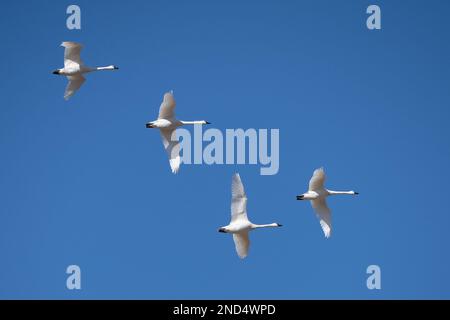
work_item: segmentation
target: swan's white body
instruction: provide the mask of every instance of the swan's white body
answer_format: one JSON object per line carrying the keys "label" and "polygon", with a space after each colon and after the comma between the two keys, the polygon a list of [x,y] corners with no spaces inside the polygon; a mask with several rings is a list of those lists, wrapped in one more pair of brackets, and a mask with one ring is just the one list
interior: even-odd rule
{"label": "swan's white body", "polygon": [[164,97],[159,112],[158,119],[147,123],[146,128],[156,128],[160,129],[163,145],[169,157],[169,161],[172,172],[175,174],[179,171],[181,160],[179,153],[180,151],[179,141],[176,135],[176,128],[181,126],[190,124],[193,125],[198,124],[202,125],[209,124],[209,122],[203,120],[199,121],[181,121],[176,119],[174,110],[175,110],[176,103],[172,92],[164,93]]}
{"label": "swan's white body", "polygon": [[331,211],[327,205],[326,198],[331,195],[338,195],[342,194],[349,195],[357,195],[358,193],[354,191],[335,191],[329,190],[324,187],[324,183],[326,178],[323,168],[320,168],[315,170],[311,179],[309,183],[309,188],[307,192],[301,195],[297,196],[297,200],[310,200],[311,204],[317,215],[320,221],[320,224],[324,233],[325,237],[328,238],[331,236],[332,223],[331,216]]}
{"label": "swan's white body", "polygon": [[113,65],[102,67],[98,67],[92,68],[84,65],[80,57],[80,53],[82,48],[81,44],[73,42],[64,42],[60,45],[65,48],[64,61],[64,68],[55,70],[53,74],[63,75],[66,76],[69,82],[66,88],[65,92],[64,99],[67,100],[82,86],[86,79],[83,75],[84,74],[95,71],[110,70],[116,70],[119,68]]}
{"label": "swan's white body", "polygon": [[219,228],[219,232],[229,233],[233,234],[233,238],[238,256],[243,259],[247,256],[250,243],[249,238],[249,231],[260,228],[273,227],[280,227],[280,224],[276,223],[261,225],[254,224],[249,221],[246,210],[247,198],[239,174],[235,174],[232,178],[232,192],[231,215],[231,221],[229,225]]}

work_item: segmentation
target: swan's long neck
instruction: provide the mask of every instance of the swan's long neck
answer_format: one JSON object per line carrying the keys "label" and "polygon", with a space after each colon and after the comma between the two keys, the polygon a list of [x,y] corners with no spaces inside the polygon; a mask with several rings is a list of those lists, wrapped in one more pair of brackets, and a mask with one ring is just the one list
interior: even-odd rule
{"label": "swan's long neck", "polygon": [[252,229],[262,228],[273,227],[278,227],[282,226],[277,223],[272,223],[270,224],[261,224],[263,225],[252,224]]}
{"label": "swan's long neck", "polygon": [[200,121],[179,121],[184,125],[204,125],[209,123],[206,121],[202,120]]}
{"label": "swan's long neck", "polygon": [[94,68],[94,71],[111,70],[117,70],[118,68],[116,66],[112,65],[104,67],[98,67]]}
{"label": "swan's long neck", "polygon": [[354,195],[359,194],[354,191],[339,191],[327,190],[329,195]]}

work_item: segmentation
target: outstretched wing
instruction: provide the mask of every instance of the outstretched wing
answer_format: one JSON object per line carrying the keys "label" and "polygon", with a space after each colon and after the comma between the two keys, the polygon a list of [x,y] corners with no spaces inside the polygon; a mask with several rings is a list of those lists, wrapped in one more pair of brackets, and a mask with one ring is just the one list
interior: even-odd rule
{"label": "outstretched wing", "polygon": [[81,75],[77,75],[75,76],[67,76],[68,81],[69,81],[65,91],[64,99],[67,100],[73,95],[74,95],[77,90],[82,86],[86,79]]}
{"label": "outstretched wing", "polygon": [[158,119],[171,119],[175,117],[175,113],[174,112],[176,104],[172,91],[164,94],[163,102],[160,106],[159,114]]}
{"label": "outstretched wing", "polygon": [[311,204],[316,213],[318,218],[319,218],[322,229],[326,238],[329,238],[331,235],[332,222],[331,219],[331,212],[328,206],[327,207],[326,199],[324,198],[317,198],[319,199],[311,200]]}
{"label": "outstretched wing", "polygon": [[248,220],[246,209],[247,199],[242,182],[238,173],[235,173],[232,178],[232,186],[231,190],[232,192],[231,215],[231,222],[235,221],[238,219],[243,219]]}
{"label": "outstretched wing", "polygon": [[235,245],[236,251],[238,255],[243,260],[246,256],[247,258],[250,242],[248,232],[240,232],[242,233],[237,233],[233,234],[233,238]]}
{"label": "outstretched wing", "polygon": [[326,178],[325,173],[323,168],[320,168],[315,170],[311,179],[310,178],[309,187],[309,191],[314,191],[320,189],[321,189],[324,187],[324,183]]}
{"label": "outstretched wing", "polygon": [[78,67],[82,65],[83,65],[83,63],[80,57],[80,53],[82,49],[82,45],[78,43],[72,42],[64,42],[60,45],[65,48],[64,59],[64,64],[65,68],[69,68]]}
{"label": "outstretched wing", "polygon": [[180,148],[179,142],[176,136],[176,129],[160,129],[160,131],[164,147],[168,155],[171,169],[175,175],[178,171],[181,163],[181,159],[179,154]]}

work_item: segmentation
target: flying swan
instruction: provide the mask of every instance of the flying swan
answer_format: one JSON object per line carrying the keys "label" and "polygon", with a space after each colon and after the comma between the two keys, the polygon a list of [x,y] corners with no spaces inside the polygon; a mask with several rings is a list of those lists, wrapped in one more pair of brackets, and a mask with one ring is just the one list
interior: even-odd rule
{"label": "flying swan", "polygon": [[308,192],[297,196],[297,200],[311,200],[311,204],[316,213],[325,236],[328,239],[331,235],[331,227],[332,229],[331,220],[331,212],[326,202],[326,198],[331,195],[357,195],[360,193],[353,191],[335,191],[329,190],[324,187],[325,177],[326,179],[325,173],[323,167],[315,170],[311,179],[310,179]]}
{"label": "flying swan", "polygon": [[169,161],[172,173],[176,174],[180,167],[181,161],[179,153],[180,149],[178,138],[176,136],[176,128],[185,125],[193,125],[197,124],[202,125],[211,124],[208,122],[203,120],[199,121],[183,121],[175,119],[175,112],[174,112],[176,104],[172,91],[164,94],[163,101],[160,107],[158,119],[147,123],[145,128],[159,128],[163,144],[169,158]]}
{"label": "flying swan", "polygon": [[53,74],[66,76],[69,82],[65,90],[64,99],[67,100],[82,86],[86,79],[83,75],[84,74],[95,71],[108,70],[116,70],[119,68],[113,65],[102,67],[98,67],[92,68],[84,65],[84,64],[80,58],[80,53],[82,48],[81,44],[73,42],[64,42],[60,45],[65,48],[64,59],[64,68],[53,71]]}
{"label": "flying swan", "polygon": [[239,174],[234,174],[232,178],[232,184],[231,221],[229,225],[219,228],[218,232],[228,233],[232,234],[238,256],[243,259],[248,255],[249,245],[250,245],[249,236],[249,231],[260,228],[273,227],[281,227],[282,225],[277,223],[258,225],[252,223],[248,220],[246,208],[247,198]]}

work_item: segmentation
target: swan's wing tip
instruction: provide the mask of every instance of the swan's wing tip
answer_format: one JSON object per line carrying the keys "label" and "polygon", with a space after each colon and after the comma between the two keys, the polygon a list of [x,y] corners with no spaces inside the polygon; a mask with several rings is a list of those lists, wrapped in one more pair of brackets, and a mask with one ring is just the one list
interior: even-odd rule
{"label": "swan's wing tip", "polygon": [[232,199],[241,198],[246,198],[246,195],[244,187],[241,179],[239,173],[235,173],[232,177],[232,182],[231,186],[232,192]]}
{"label": "swan's wing tip", "polygon": [[309,182],[309,186],[308,190],[311,191],[313,191],[324,187],[324,185],[326,178],[325,172],[322,166],[322,168],[315,169],[311,178]]}
{"label": "swan's wing tip", "polygon": [[82,47],[82,44],[76,42],[68,41],[63,41],[60,46],[65,47]]}
{"label": "swan's wing tip", "polygon": [[314,172],[314,174],[324,174],[325,172],[323,165],[322,167],[317,168]]}
{"label": "swan's wing tip", "polygon": [[174,118],[175,116],[175,112],[176,102],[174,98],[173,93],[169,92],[165,92],[163,97],[163,101],[160,106],[158,117],[160,119],[167,119]]}
{"label": "swan's wing tip", "polygon": [[235,245],[236,252],[240,259],[243,259],[247,257],[249,249],[250,243],[248,233],[242,233],[240,234],[233,234],[233,238]]}
{"label": "swan's wing tip", "polygon": [[180,168],[181,163],[181,159],[180,156],[177,156],[177,157],[173,159],[169,159],[169,161],[172,173],[175,174],[177,174]]}
{"label": "swan's wing tip", "polygon": [[320,224],[323,230],[325,238],[328,239],[331,237],[331,229],[329,225],[323,220],[320,220]]}
{"label": "swan's wing tip", "polygon": [[179,171],[179,166],[171,166],[171,170],[173,174],[177,174]]}

